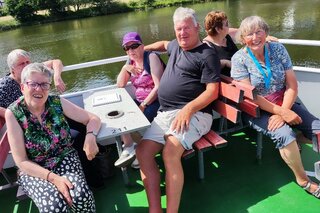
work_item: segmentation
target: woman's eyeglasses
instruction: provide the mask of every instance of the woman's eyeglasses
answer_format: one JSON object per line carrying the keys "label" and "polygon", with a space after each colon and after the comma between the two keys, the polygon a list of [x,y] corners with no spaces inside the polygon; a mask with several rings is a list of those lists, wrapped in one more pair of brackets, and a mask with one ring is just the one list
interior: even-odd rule
{"label": "woman's eyeglasses", "polygon": [[256,36],[261,36],[266,32],[263,30],[258,30],[258,31],[250,33],[245,36],[247,39],[252,39],[255,33]]}
{"label": "woman's eyeglasses", "polygon": [[50,83],[45,83],[47,82],[42,83],[32,82],[33,81],[30,81],[26,82],[26,83],[28,87],[33,89],[35,90],[39,87],[43,90],[49,90],[51,85]]}
{"label": "woman's eyeglasses", "polygon": [[127,46],[123,46],[124,51],[127,51],[131,49],[136,49],[142,44],[138,43],[134,43],[134,44]]}

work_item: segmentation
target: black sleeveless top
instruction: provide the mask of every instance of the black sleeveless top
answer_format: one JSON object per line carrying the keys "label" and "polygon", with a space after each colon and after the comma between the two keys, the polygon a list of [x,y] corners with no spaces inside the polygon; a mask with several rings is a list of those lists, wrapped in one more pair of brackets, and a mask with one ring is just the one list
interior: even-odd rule
{"label": "black sleeveless top", "polygon": [[[226,47],[222,46],[215,45],[215,44],[207,40],[205,40],[210,47],[214,49],[215,49],[216,53],[221,61],[221,59],[231,60],[231,58],[234,54],[234,53],[238,51],[238,49],[234,42],[229,34],[228,33],[226,37],[227,43],[226,41],[227,46]],[[223,74],[227,76],[230,76],[230,70],[232,70],[228,67],[225,67],[221,69],[221,74]]]}

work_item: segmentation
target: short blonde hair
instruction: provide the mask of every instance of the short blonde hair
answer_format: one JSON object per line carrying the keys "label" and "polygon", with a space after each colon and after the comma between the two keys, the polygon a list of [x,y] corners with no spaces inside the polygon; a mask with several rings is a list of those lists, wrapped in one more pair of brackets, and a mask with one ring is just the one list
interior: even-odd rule
{"label": "short blonde hair", "polygon": [[254,32],[259,29],[260,29],[264,30],[267,35],[269,34],[269,28],[268,24],[264,21],[264,19],[259,16],[251,16],[246,18],[242,21],[238,30],[237,37],[237,41],[242,44],[244,44],[244,37],[250,33]]}

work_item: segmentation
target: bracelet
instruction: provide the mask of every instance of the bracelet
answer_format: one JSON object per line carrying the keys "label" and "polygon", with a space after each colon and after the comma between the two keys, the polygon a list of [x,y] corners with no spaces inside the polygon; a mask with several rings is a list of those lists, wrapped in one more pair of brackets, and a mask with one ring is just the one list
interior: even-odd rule
{"label": "bracelet", "polygon": [[98,133],[94,131],[89,131],[85,134],[88,135],[86,134],[91,134],[95,136],[96,138],[98,134]]}
{"label": "bracelet", "polygon": [[49,180],[49,175],[53,172],[51,171],[49,171],[46,177],[46,180],[49,181],[48,178]]}

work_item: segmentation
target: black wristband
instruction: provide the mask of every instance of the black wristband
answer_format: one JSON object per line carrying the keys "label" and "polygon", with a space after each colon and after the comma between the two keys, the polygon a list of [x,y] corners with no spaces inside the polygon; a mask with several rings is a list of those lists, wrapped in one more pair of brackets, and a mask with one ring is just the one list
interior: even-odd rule
{"label": "black wristband", "polygon": [[87,135],[88,134],[93,134],[96,138],[98,134],[94,131],[89,131],[85,134]]}

